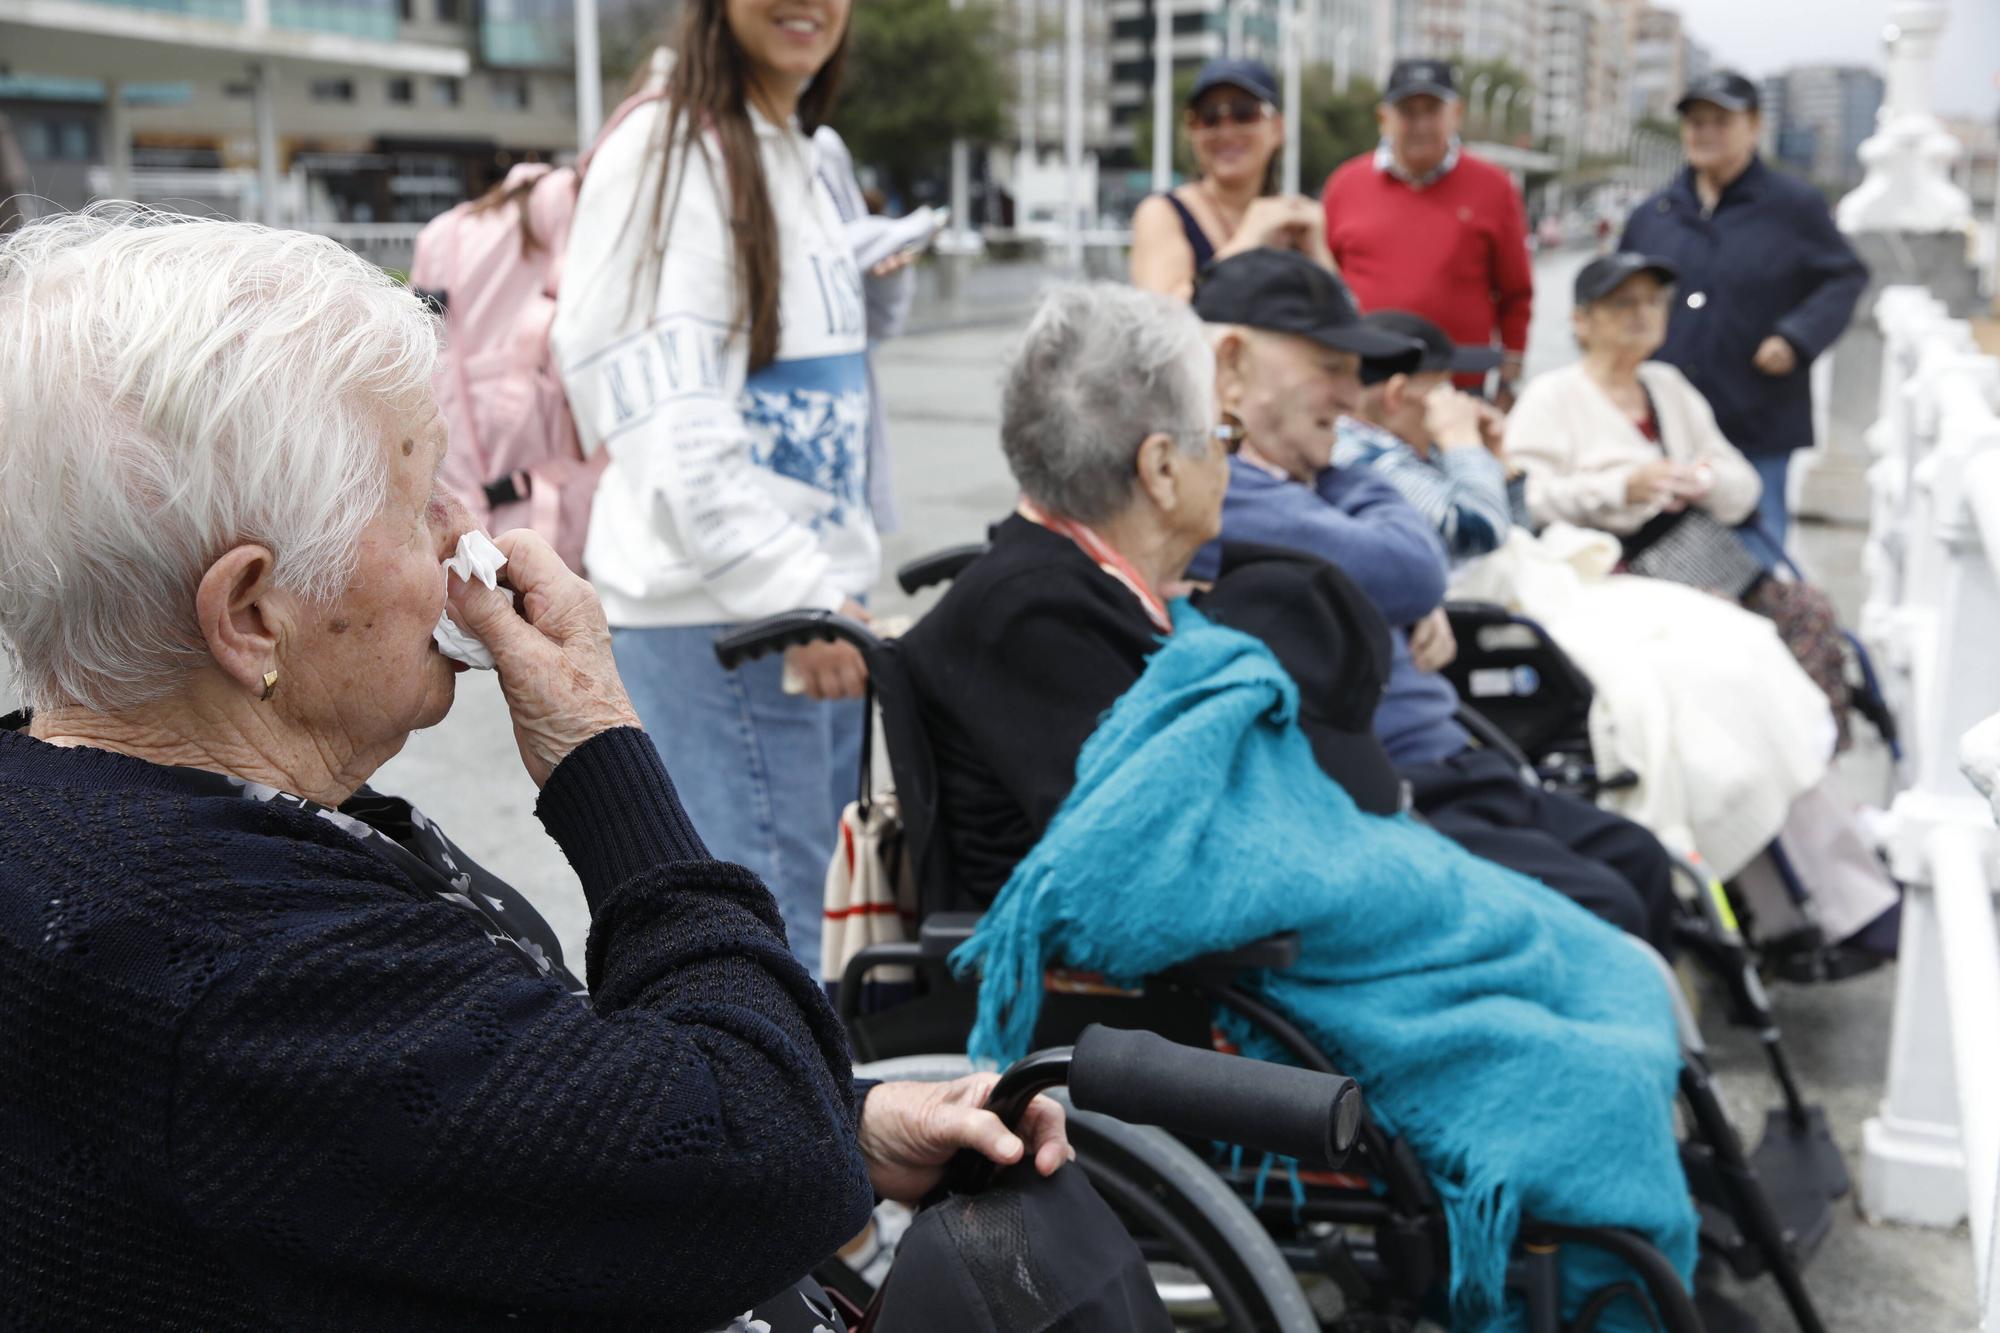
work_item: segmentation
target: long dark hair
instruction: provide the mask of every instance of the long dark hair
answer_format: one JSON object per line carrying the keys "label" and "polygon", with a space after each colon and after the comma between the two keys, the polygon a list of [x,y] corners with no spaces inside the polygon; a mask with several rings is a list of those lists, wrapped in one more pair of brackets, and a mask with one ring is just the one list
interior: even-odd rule
{"label": "long dark hair", "polygon": [[[775,361],[780,337],[780,255],[777,227],[749,109],[750,86],[747,60],[728,25],[726,0],[686,0],[668,45],[675,55],[666,86],[667,109],[657,147],[659,178],[651,203],[652,268],[656,279],[685,171],[681,171],[670,199],[668,188],[675,152],[707,152],[709,132],[717,145],[727,185],[729,218],[740,297],[734,320],[749,331],[749,366],[753,371]],[[801,126],[808,135],[826,120],[836,96],[849,41],[845,30],[839,44],[802,93],[797,109]]]}

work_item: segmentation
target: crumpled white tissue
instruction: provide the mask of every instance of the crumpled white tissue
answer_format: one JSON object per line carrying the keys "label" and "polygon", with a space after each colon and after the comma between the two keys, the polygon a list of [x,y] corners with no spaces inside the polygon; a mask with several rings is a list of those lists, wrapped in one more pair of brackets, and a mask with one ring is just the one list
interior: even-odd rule
{"label": "crumpled white tissue", "polygon": [[[472,529],[461,536],[455,554],[443,562],[448,577],[453,574],[468,582],[476,578],[491,590],[497,587],[496,574],[506,563],[508,557],[482,532]],[[445,656],[477,669],[491,670],[496,667],[492,655],[480,641],[454,624],[447,613],[442,615],[433,632],[434,641]]]}

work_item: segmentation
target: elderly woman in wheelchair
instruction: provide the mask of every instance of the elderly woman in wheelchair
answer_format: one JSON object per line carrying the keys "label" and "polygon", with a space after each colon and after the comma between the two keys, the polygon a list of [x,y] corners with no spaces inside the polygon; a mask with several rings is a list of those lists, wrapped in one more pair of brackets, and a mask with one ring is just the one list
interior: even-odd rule
{"label": "elderly woman in wheelchair", "polygon": [[[1005,379],[1002,442],[1023,498],[985,547],[904,572],[905,587],[956,576],[944,600],[898,642],[819,614],[786,619],[723,647],[726,656],[764,651],[815,633],[853,638],[868,656],[905,826],[920,938],[864,951],[845,972],[839,999],[859,1049],[878,1057],[963,1049],[1001,1059],[1065,1035],[1080,1016],[1178,1030],[1210,1026],[1247,1052],[1357,1075],[1370,1100],[1358,1176],[1290,1171],[1291,1201],[1265,1164],[1224,1155],[1214,1173],[1250,1202],[1292,1268],[1338,1286],[1350,1308],[1403,1321],[1429,1310],[1470,1328],[1524,1316],[1534,1328],[1697,1327],[1687,1296],[1699,1231],[1689,1189],[1738,1223],[1728,1257],[1777,1273],[1806,1328],[1817,1327],[1790,1242],[1713,1096],[1694,1033],[1656,957],[1544,887],[1471,855],[1399,811],[1396,785],[1368,724],[1387,664],[1387,630],[1352,584],[1329,565],[1280,551],[1231,552],[1214,587],[1189,598],[1185,564],[1218,530],[1226,464],[1241,425],[1215,412],[1213,359],[1202,327],[1181,307],[1123,288],[1058,290],[1038,312]],[[1172,1254],[1173,1225],[1143,1208],[1126,1155],[1098,1145],[1082,1117],[1071,1127],[1083,1164],[1137,1231]],[[919,997],[866,1013],[859,981],[881,962],[917,966]],[[1701,1173],[1684,1173],[1671,1114],[1676,1088],[1688,1098]]]}

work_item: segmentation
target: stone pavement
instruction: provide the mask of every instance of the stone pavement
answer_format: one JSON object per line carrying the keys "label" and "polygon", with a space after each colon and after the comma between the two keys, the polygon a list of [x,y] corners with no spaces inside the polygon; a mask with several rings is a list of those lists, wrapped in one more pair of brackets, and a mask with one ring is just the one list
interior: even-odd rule
{"label": "stone pavement", "polygon": [[[1010,509],[1014,493],[997,446],[998,378],[1015,325],[935,329],[885,346],[877,362],[889,413],[902,523],[885,544],[885,574],[918,553],[982,537],[986,525]],[[375,777],[377,788],[406,796],[433,817],[474,856],[529,894],[561,933],[567,956],[580,967],[587,916],[575,878],[531,815],[536,792],[520,766],[495,681],[481,672],[460,677],[458,704],[444,724],[418,736]],[[1971,1249],[1963,1236],[1866,1225],[1848,1203],[1837,1206],[1835,1231],[1806,1274],[1832,1329],[1932,1333],[1972,1327]],[[1852,1164],[1863,1119],[1874,1111],[1884,1073],[1894,969],[1837,985],[1778,988],[1776,1002],[1792,1058],[1810,1099],[1826,1104],[1837,1138]],[[1710,1023],[1719,1075],[1736,1123],[1753,1138],[1775,1096],[1750,1035]],[[1581,253],[1545,255],[1537,264],[1543,298],[1531,342],[1530,369],[1548,369],[1575,355],[1567,324],[1567,289]],[[1808,529],[1797,544],[1851,616],[1859,585],[1857,532]],[[1791,1327],[1773,1285],[1760,1281],[1738,1293],[1769,1331]],[[1882,760],[1864,753],[1844,762],[1850,789],[1863,799],[1881,800]],[[875,605],[881,610],[915,609],[886,576]],[[1018,311],[1033,283],[1015,282],[1008,295]]]}

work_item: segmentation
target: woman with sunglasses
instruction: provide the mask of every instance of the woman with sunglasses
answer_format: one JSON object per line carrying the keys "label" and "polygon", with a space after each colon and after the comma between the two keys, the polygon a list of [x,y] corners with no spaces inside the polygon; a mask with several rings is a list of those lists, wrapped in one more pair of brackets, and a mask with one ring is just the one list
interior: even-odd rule
{"label": "woman with sunglasses", "polygon": [[1304,197],[1277,193],[1278,157],[1285,133],[1275,80],[1269,68],[1259,61],[1218,59],[1202,67],[1190,95],[1183,121],[1200,174],[1195,180],[1143,201],[1134,214],[1130,273],[1134,285],[1185,301],[1191,298],[1197,276],[1211,261],[1261,247],[1297,250],[1332,269],[1317,205]]}

